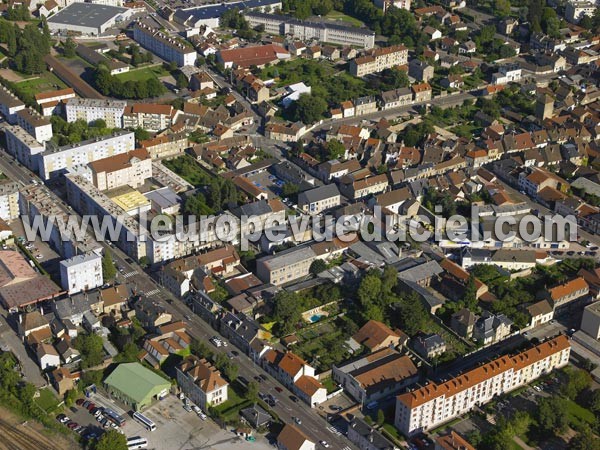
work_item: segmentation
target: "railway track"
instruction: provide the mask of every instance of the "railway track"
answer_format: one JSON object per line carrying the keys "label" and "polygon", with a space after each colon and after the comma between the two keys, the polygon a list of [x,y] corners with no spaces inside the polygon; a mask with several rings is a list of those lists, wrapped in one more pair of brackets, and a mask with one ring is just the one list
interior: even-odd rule
{"label": "railway track", "polygon": [[20,425],[12,425],[0,418],[0,434],[2,437],[0,440],[0,450],[54,450],[55,447],[50,440],[44,437],[32,429],[25,431],[20,429]]}

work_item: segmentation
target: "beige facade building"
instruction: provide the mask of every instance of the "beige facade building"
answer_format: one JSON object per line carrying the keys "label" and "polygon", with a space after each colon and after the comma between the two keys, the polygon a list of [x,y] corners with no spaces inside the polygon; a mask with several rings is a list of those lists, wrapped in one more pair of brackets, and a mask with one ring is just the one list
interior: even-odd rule
{"label": "beige facade building", "polygon": [[88,166],[91,170],[92,174],[92,182],[99,190],[103,191],[116,188],[121,186],[128,185],[135,188],[143,184],[147,179],[152,177],[152,161],[148,152],[142,148],[89,163]]}
{"label": "beige facade building", "polygon": [[126,107],[123,116],[123,128],[137,128],[139,127],[151,132],[156,132],[171,127],[174,121],[177,111],[172,105],[157,104],[141,103],[137,103]]}
{"label": "beige facade building", "polygon": [[355,76],[362,77],[373,73],[377,73],[386,69],[407,64],[408,58],[408,49],[402,45],[397,45],[370,51],[362,57],[356,58],[350,62],[349,67],[350,73]]}
{"label": "beige facade building", "polygon": [[187,133],[177,133],[160,136],[152,139],[142,141],[139,143],[140,147],[146,149],[150,155],[152,159],[159,159],[172,157],[182,155],[189,146],[189,143]]}

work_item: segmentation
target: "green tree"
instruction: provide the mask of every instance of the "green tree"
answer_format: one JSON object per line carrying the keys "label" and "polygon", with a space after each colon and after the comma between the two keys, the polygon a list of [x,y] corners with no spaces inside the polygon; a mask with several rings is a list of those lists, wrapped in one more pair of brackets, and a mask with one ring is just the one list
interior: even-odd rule
{"label": "green tree", "polygon": [[212,359],[214,354],[213,352],[206,343],[197,339],[193,339],[191,346],[191,353],[201,358],[205,358]]}
{"label": "green tree", "polygon": [[568,422],[567,409],[564,400],[559,397],[549,397],[547,398],[543,398],[538,402],[537,417],[538,426],[543,433],[554,435],[562,434],[568,428]]}
{"label": "green tree", "polygon": [[249,382],[246,388],[246,398],[252,402],[256,402],[257,400],[259,390],[259,386],[257,382],[256,381],[252,381],[250,382]]}
{"label": "green tree", "polygon": [[377,413],[377,420],[376,422],[378,426],[382,426],[385,422],[385,415],[383,410],[381,409],[379,409]]}
{"label": "green tree", "polygon": [[85,368],[93,367],[102,363],[104,357],[103,344],[102,338],[96,334],[88,334],[80,333],[74,340],[74,347],[80,352],[82,359],[82,367]]}
{"label": "green tree", "polygon": [[290,182],[285,182],[282,187],[282,195],[285,197],[291,197],[296,195],[299,191],[299,187],[297,184]]}
{"label": "green tree", "polygon": [[78,396],[78,392],[74,389],[70,389],[65,393],[64,398],[64,402],[66,407],[71,407],[75,402]]}
{"label": "green tree", "polygon": [[103,433],[94,446],[94,450],[127,450],[127,439],[125,435],[113,429],[109,429]]}
{"label": "green tree", "polygon": [[581,431],[570,440],[569,445],[569,449],[574,450],[600,450],[600,439],[595,437],[592,431],[589,427],[582,427]]}
{"label": "green tree", "polygon": [[297,101],[290,106],[292,119],[296,121],[300,121],[306,124],[311,124],[316,122],[323,117],[327,109],[327,103],[322,97],[311,94],[302,94]]}
{"label": "green tree", "polygon": [[494,3],[494,11],[496,16],[503,19],[509,16],[511,12],[511,5],[509,0],[495,0]]}
{"label": "green tree", "polygon": [[592,380],[591,375],[587,372],[583,370],[568,366],[564,368],[564,372],[567,376],[567,382],[561,385],[561,393],[574,401],[581,392],[590,387]]}
{"label": "green tree", "polygon": [[276,294],[274,300],[273,317],[277,324],[277,330],[280,335],[286,335],[291,333],[301,319],[301,311],[299,298],[296,294],[283,290]]}
{"label": "green tree", "polygon": [[67,58],[74,58],[76,55],[76,44],[74,40],[70,37],[69,36],[65,42],[64,41],[63,48],[64,56]]}
{"label": "green tree", "polygon": [[104,281],[111,280],[116,276],[116,269],[112,257],[111,251],[107,248],[104,248],[104,254],[102,260],[102,265],[103,277]]}
{"label": "green tree", "polygon": [[346,150],[344,146],[340,141],[334,139],[329,141],[325,144],[326,152],[326,160],[331,160],[343,158],[345,154]]}
{"label": "green tree", "polygon": [[317,275],[322,272],[326,270],[327,270],[327,265],[323,260],[319,259],[318,259],[312,262],[311,265],[309,269],[309,272],[314,275]]}

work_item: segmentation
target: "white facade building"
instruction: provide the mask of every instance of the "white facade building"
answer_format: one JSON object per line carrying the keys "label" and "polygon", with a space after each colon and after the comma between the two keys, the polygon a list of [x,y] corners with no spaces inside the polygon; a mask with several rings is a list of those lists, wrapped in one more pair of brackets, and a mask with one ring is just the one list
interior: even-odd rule
{"label": "white facade building", "polygon": [[102,257],[97,254],[92,252],[87,254],[78,255],[60,262],[61,284],[63,289],[65,289],[69,294],[73,294],[84,291],[88,291],[103,285],[102,261]]}
{"label": "white facade building", "polygon": [[49,119],[43,117],[33,110],[29,108],[27,108],[20,111],[16,114],[17,124],[23,128],[39,142],[42,143],[51,139],[53,135],[52,126]]}
{"label": "white facade building", "polygon": [[16,123],[16,113],[21,110],[25,109],[25,104],[18,98],[3,86],[0,86],[0,112],[10,124]]}
{"label": "white facade building", "polygon": [[492,400],[495,396],[504,394],[531,382],[541,376],[568,364],[571,345],[567,336],[561,335],[514,356],[504,356],[466,372],[441,384],[431,382],[426,386],[398,396],[396,401],[395,426],[407,436],[434,428],[470,411],[476,406],[480,406]]}
{"label": "white facade building", "polygon": [[597,7],[594,2],[588,1],[581,1],[573,0],[567,2],[565,9],[565,19],[571,23],[577,24],[585,16],[592,17]]}
{"label": "white facade building", "polygon": [[155,28],[153,28],[141,22],[136,22],[133,27],[134,33],[134,39],[143,47],[149,50],[169,62],[175,62],[179,67],[186,66],[194,66],[197,56],[195,49],[186,42],[172,37]]}
{"label": "white facade building", "polygon": [[99,119],[104,120],[108,128],[121,128],[123,115],[128,102],[116,100],[93,99],[85,98],[74,98],[67,100],[65,108],[66,116],[66,120],[70,123],[80,119],[84,120],[89,124]]}
{"label": "white facade building", "polygon": [[20,186],[18,182],[9,181],[5,183],[0,184],[0,218],[6,221],[10,221],[19,217],[20,216],[19,205],[19,190]]}
{"label": "white facade building", "polygon": [[492,85],[501,85],[506,84],[512,82],[517,82],[521,80],[522,76],[522,69],[517,65],[506,65],[500,67],[498,72],[494,73],[492,76]]}

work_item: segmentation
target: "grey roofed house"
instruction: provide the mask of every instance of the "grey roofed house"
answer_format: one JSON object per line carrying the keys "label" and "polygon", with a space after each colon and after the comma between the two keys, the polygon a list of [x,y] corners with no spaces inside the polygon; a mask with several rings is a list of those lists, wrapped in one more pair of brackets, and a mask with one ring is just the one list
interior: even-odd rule
{"label": "grey roofed house", "polygon": [[446,345],[442,337],[437,334],[434,333],[430,334],[422,335],[412,340],[415,351],[423,356],[427,356],[432,353],[437,352],[442,350],[440,349],[445,349]]}
{"label": "grey roofed house", "polygon": [[54,301],[52,305],[53,310],[58,318],[64,323],[65,319],[70,321],[75,325],[81,325],[84,313],[91,310],[94,306],[103,303],[99,291],[93,291],[91,292],[77,294],[69,297]]}
{"label": "grey roofed house", "polygon": [[477,317],[473,312],[466,308],[465,308],[453,314],[451,318],[451,328],[462,337],[471,337],[473,330]]}
{"label": "grey roofed house", "polygon": [[492,262],[503,262],[510,261],[522,263],[530,263],[535,264],[537,259],[535,250],[502,249],[498,249],[492,257]]}
{"label": "grey roofed house", "polygon": [[268,255],[256,261],[265,263],[271,271],[289,266],[290,264],[317,257],[311,246],[305,246],[303,247],[293,247],[273,255]]}
{"label": "grey roofed house", "polygon": [[395,450],[398,448],[390,441],[386,438],[377,430],[373,427],[369,425],[363,420],[357,417],[355,417],[349,425],[347,435],[348,439],[360,448],[365,448],[371,450]]}
{"label": "grey roofed house", "polygon": [[169,187],[165,187],[145,193],[144,196],[152,202],[157,204],[163,210],[171,207],[177,204],[181,203],[181,197]]}
{"label": "grey roofed house", "polygon": [[256,216],[260,216],[272,213],[272,208],[266,200],[258,201],[242,205],[232,209],[231,213],[240,218],[243,216],[252,217]]}
{"label": "grey roofed house", "polygon": [[432,260],[414,266],[402,271],[397,274],[399,278],[405,281],[409,281],[414,282],[420,284],[429,280],[433,277],[440,275],[444,271],[441,267],[437,262]]}
{"label": "grey roofed house", "polygon": [[496,329],[503,324],[509,326],[510,326],[514,323],[503,314],[495,315],[488,311],[484,311],[475,324],[474,330],[479,339],[485,340],[491,337],[493,338],[495,334]]}
{"label": "grey roofed house", "polygon": [[313,203],[325,200],[337,196],[341,196],[337,185],[333,184],[330,184],[322,186],[309,190],[300,193],[298,197],[298,204],[300,205]]}
{"label": "grey roofed house", "polygon": [[425,288],[415,282],[407,280],[400,279],[401,284],[405,287],[404,290],[410,292],[415,292],[424,303],[425,305],[432,314],[444,304],[444,301],[436,297],[432,294]]}
{"label": "grey roofed house", "polygon": [[268,412],[255,403],[252,407],[245,408],[240,411],[240,414],[246,422],[254,428],[259,428],[268,425],[272,420],[272,416]]}

